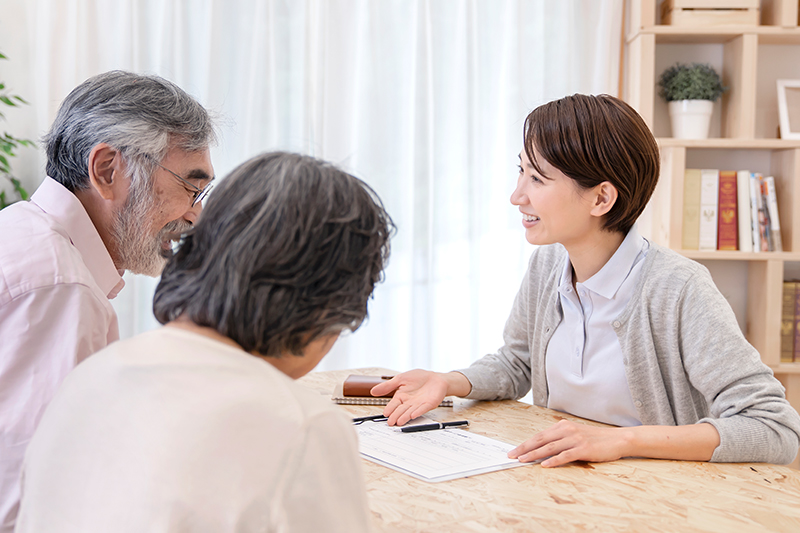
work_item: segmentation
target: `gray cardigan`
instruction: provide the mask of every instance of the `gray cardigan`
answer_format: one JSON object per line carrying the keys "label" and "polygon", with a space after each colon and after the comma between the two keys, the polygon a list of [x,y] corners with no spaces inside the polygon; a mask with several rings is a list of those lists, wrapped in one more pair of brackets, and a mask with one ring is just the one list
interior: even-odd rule
{"label": "gray cardigan", "polygon": [[[794,459],[800,443],[800,417],[785,399],[783,387],[743,335],[730,306],[714,284],[707,268],[670,250],[651,243],[633,296],[623,312],[613,323],[621,346],[628,385],[643,425],[684,425],[706,422],[716,426],[721,441],[710,460],[716,462],[768,462],[786,464]],[[562,316],[557,290],[558,280],[567,259],[566,249],[559,244],[539,247],[534,251],[504,331],[504,345],[497,353],[483,357],[462,372],[473,385],[469,398],[486,400],[520,398],[532,388],[534,404],[546,407],[548,394],[545,366],[546,347]]]}

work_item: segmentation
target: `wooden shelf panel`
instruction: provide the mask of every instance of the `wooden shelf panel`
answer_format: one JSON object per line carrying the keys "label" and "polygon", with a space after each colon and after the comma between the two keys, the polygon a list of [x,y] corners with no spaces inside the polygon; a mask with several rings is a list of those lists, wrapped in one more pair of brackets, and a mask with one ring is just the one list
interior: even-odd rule
{"label": "wooden shelf panel", "polygon": [[800,374],[800,362],[796,362],[792,363],[781,363],[777,365],[770,365],[770,369],[771,368],[775,374]]}
{"label": "wooden shelf panel", "polygon": [[695,260],[713,260],[736,261],[765,261],[770,260],[793,261],[800,261],[800,253],[794,252],[750,252],[746,253],[737,251],[710,251],[688,250],[675,250],[680,254],[688,258]]}
{"label": "wooden shelf panel", "polygon": [[656,43],[674,44],[679,43],[689,44],[696,43],[704,44],[715,43],[724,44],[742,35],[749,34],[757,34],[759,44],[800,44],[800,28],[785,28],[773,26],[744,26],[738,25],[707,27],[696,27],[661,25],[657,25],[643,28],[637,32],[629,34],[626,38],[628,43],[640,35],[654,35]]}
{"label": "wooden shelf panel", "polygon": [[800,148],[800,140],[766,139],[719,138],[701,139],[696,140],[669,138],[664,137],[656,139],[660,147],[678,147],[708,149],[742,149],[765,150],[775,150]]}

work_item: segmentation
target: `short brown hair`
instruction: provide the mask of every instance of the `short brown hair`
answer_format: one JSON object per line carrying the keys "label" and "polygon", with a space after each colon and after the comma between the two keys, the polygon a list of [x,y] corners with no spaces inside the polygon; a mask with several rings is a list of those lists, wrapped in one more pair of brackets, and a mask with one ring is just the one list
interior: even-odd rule
{"label": "short brown hair", "polygon": [[395,227],[377,195],[366,183],[324,161],[298,154],[275,152],[254,157],[233,170],[212,193],[196,226],[185,235],[179,249],[167,264],[154,297],[154,314],[162,324],[184,315],[197,325],[210,327],[239,344],[245,351],[267,356],[302,355],[304,348],[318,338],[345,329],[356,330],[367,316],[367,303],[389,257],[389,238]]}
{"label": "short brown hair", "polygon": [[535,169],[543,173],[535,156],[534,148],[547,162],[572,179],[583,189],[588,189],[608,180],[618,191],[618,199],[605,218],[604,230],[626,234],[644,209],[656,186],[660,170],[659,148],[655,139],[640,115],[628,104],[610,95],[590,95],[576,94],[541,105],[529,114],[524,124],[524,150]]}

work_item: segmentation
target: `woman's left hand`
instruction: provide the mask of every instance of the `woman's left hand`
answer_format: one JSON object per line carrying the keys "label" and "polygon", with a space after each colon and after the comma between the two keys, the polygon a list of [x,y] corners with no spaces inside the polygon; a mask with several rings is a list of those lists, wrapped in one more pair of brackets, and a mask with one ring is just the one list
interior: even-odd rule
{"label": "woman's left hand", "polygon": [[591,426],[566,420],[562,420],[549,428],[538,433],[515,448],[508,453],[509,458],[517,458],[522,462],[531,462],[542,459],[542,467],[554,467],[580,460],[594,462],[603,462],[616,460],[629,455],[628,451],[631,438],[630,428],[610,428]]}

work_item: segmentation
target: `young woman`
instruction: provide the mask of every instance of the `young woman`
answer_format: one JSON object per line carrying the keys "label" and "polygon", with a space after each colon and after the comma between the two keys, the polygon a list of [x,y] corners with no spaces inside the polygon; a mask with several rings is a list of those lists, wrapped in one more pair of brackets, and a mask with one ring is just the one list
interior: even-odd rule
{"label": "young woman", "polygon": [[294,154],[274,153],[255,157],[232,172],[212,194],[196,226],[185,236],[177,253],[169,260],[155,294],[154,312],[165,327],[111,345],[84,361],[69,375],[45,413],[29,447],[24,468],[23,496],[16,532],[267,531],[369,531],[369,519],[355,433],[343,410],[294,382],[321,361],[343,329],[357,329],[367,314],[367,302],[387,260],[392,223],[375,194],[361,181],[322,161]]}
{"label": "young woman", "polygon": [[375,396],[397,391],[385,410],[391,424],[401,425],[435,407],[446,394],[485,400],[520,398],[532,389],[534,404],[620,427],[601,428],[563,420],[517,446],[508,456],[527,462],[540,460],[549,468],[577,460],[608,461],[630,456],[721,462],[792,462],[800,441],[800,417],[785,399],[783,388],[743,336],[734,315],[703,266],[640,237],[634,224],[653,193],[659,174],[659,151],[655,140],[640,116],[624,102],[609,96],[573,95],[538,107],[526,119],[518,182],[510,201],[520,209],[527,240],[536,246],[504,331],[504,346],[495,354],[485,356],[466,369],[443,374],[420,370],[405,372],[371,390]]}

